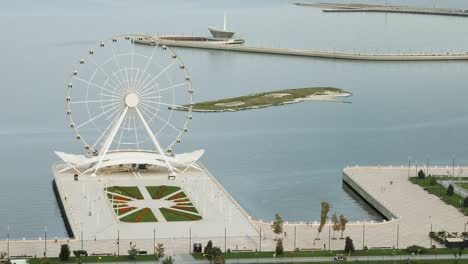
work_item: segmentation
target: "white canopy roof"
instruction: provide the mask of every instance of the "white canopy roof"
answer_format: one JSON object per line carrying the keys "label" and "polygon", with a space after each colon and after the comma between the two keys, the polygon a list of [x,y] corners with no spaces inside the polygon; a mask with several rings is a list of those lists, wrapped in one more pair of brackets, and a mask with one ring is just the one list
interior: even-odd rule
{"label": "white canopy roof", "polygon": [[64,168],[61,172],[67,171],[72,169],[77,170],[84,169],[85,173],[92,171],[96,171],[103,168],[120,165],[143,164],[152,165],[169,169],[170,165],[178,171],[191,167],[201,170],[195,163],[199,160],[204,153],[203,148],[190,153],[176,154],[174,156],[162,155],[158,153],[149,151],[125,150],[114,151],[104,154],[104,157],[100,155],[96,156],[78,155],[56,151],[55,153],[65,162],[70,166]]}

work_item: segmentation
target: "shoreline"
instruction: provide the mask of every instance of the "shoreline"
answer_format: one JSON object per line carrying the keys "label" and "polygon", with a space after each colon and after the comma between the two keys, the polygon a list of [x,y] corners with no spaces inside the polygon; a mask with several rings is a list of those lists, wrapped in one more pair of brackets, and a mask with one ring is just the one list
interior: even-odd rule
{"label": "shoreline", "polygon": [[[304,96],[300,95],[296,98],[288,98],[288,100],[277,102],[274,100],[281,100],[281,98],[289,96],[289,97],[297,95],[287,92],[289,91],[302,90],[300,89],[279,90],[265,93],[253,94],[246,96],[230,98],[206,102],[198,103],[199,104],[207,104],[207,108],[197,107],[196,103],[192,108],[192,112],[216,113],[229,112],[235,112],[248,110],[259,109],[275,106],[280,106],[305,102],[315,101],[318,102],[333,102],[350,103],[339,99],[349,97],[353,95],[352,93],[344,90],[333,88],[301,88],[304,89],[326,89],[324,91],[308,94]],[[250,100],[262,99],[267,98],[273,101],[270,103],[261,103],[254,105],[248,105]],[[183,107],[177,107],[173,110],[183,111],[187,111],[187,109]],[[212,107],[221,109],[207,109]]]}

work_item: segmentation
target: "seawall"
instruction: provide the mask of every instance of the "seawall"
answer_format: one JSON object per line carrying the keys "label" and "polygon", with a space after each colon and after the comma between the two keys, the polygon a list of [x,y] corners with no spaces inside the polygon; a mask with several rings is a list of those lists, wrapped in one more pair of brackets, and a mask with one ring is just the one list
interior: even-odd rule
{"label": "seawall", "polygon": [[162,45],[175,47],[203,49],[251,53],[277,55],[295,56],[304,57],[335,59],[366,61],[421,61],[443,61],[468,60],[468,53],[459,53],[417,54],[381,54],[359,53],[331,52],[325,51],[301,49],[279,48],[257,47],[253,46],[237,45],[217,44],[203,43],[191,41],[177,41],[167,40],[156,37],[147,37],[143,39],[134,39],[134,42],[139,44],[154,45]]}
{"label": "seawall", "polygon": [[61,196],[56,183],[55,179],[53,179],[52,182],[52,187],[58,204],[62,217],[63,218],[66,230],[69,237],[70,238],[75,238],[72,227],[71,226],[68,218],[66,212]]}
{"label": "seawall", "polygon": [[368,192],[356,182],[349,176],[346,173],[346,171],[343,171],[343,182],[346,184],[354,191],[360,196],[370,205],[378,212],[382,215],[388,220],[391,220],[399,218],[392,212],[382,204],[378,201]]}

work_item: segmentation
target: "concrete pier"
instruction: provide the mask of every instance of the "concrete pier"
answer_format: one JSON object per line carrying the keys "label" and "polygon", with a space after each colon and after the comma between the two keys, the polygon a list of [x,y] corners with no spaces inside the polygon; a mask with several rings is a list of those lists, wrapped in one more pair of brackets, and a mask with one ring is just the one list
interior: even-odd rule
{"label": "concrete pier", "polygon": [[464,60],[468,60],[468,52],[462,53],[418,54],[381,54],[359,53],[332,52],[324,51],[299,49],[279,48],[258,47],[242,45],[236,45],[216,44],[192,41],[173,41],[159,38],[155,36],[156,37],[147,37],[143,39],[134,39],[135,43],[151,45],[156,45],[156,44],[175,47],[202,49],[252,53],[276,55],[296,56],[318,58],[338,59],[347,60],[374,61],[443,61]]}
{"label": "concrete pier", "polygon": [[396,6],[388,5],[390,6],[370,4],[348,3],[308,3],[301,2],[292,4],[299,6],[314,7],[323,8],[322,11],[325,12],[371,12],[390,13],[413,14],[429,15],[450,16],[468,17],[468,10],[464,9],[435,8],[425,7],[400,6]]}
{"label": "concrete pier", "polygon": [[[468,218],[451,205],[447,205],[437,197],[425,191],[421,187],[410,182],[407,175],[416,176],[417,170],[422,169],[433,175],[445,175],[454,169],[450,167],[424,167],[387,167],[348,167],[343,170],[343,180],[390,220],[393,216],[394,220],[376,221],[356,221],[348,223],[343,236],[352,237],[356,249],[362,249],[365,245],[369,248],[405,248],[411,245],[444,247],[429,238],[429,232],[443,230],[460,233],[465,230]],[[232,197],[226,197],[222,200],[232,205],[232,213],[237,209],[238,217],[229,225],[212,225],[208,231],[205,227],[194,225],[188,226],[184,229],[178,229],[175,236],[168,235],[165,223],[152,224],[133,229],[135,233],[145,232],[142,237],[122,232],[119,238],[117,230],[113,230],[107,237],[99,236],[95,237],[89,236],[80,237],[81,232],[77,232],[76,239],[48,240],[49,241],[37,240],[0,240],[0,251],[6,252],[8,247],[12,256],[26,255],[31,256],[42,256],[47,247],[47,256],[57,256],[62,243],[68,243],[72,250],[84,248],[90,254],[126,254],[131,242],[136,244],[138,248],[151,254],[154,243],[164,243],[169,255],[183,253],[188,253],[193,243],[205,244],[210,240],[223,250],[228,249],[271,251],[275,248],[277,235],[272,232],[270,221],[252,220]],[[344,249],[344,242],[339,232],[333,232],[332,225],[329,221],[320,234],[317,230],[318,221],[303,222],[285,222],[283,240],[285,250],[307,250]],[[241,235],[235,226],[239,220],[249,219],[258,234]],[[462,178],[468,178],[468,167],[464,167]],[[223,188],[215,181],[216,187],[223,193]],[[84,232],[89,232],[86,228],[92,229],[92,225],[84,226]],[[153,230],[157,233],[153,241]]]}

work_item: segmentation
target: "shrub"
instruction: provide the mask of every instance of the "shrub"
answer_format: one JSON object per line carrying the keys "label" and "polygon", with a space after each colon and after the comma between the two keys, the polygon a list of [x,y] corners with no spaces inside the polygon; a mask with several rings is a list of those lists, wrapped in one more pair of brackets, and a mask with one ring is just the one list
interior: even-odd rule
{"label": "shrub", "polygon": [[139,250],[136,248],[136,244],[132,244],[134,245],[130,245],[130,247],[128,251],[128,255],[130,259],[135,260]]}
{"label": "shrub", "polygon": [[283,242],[281,238],[279,239],[278,239],[276,244],[275,251],[276,255],[282,255],[284,251],[283,244]]}
{"label": "shrub", "polygon": [[421,170],[423,169],[419,170],[418,174],[418,178],[421,179],[425,179],[426,176],[423,170]]}
{"label": "shrub", "polygon": [[431,186],[435,186],[437,183],[437,179],[434,177],[430,177],[430,184]]}
{"label": "shrub", "polygon": [[172,256],[168,256],[170,257],[166,257],[163,261],[162,259],[162,264],[174,264],[174,258],[173,260]]}
{"label": "shrub", "polygon": [[84,257],[87,257],[88,255],[87,251],[83,250],[75,250],[74,249],[73,254],[76,258]]}
{"label": "shrub", "polygon": [[463,206],[466,207],[468,207],[468,196],[464,198]]}
{"label": "shrub", "polygon": [[347,253],[353,253],[355,249],[354,246],[353,241],[350,237],[346,237],[345,242],[345,247],[344,251]]}
{"label": "shrub", "polygon": [[453,196],[454,192],[454,188],[452,184],[451,183],[447,189],[447,195],[449,196]]}
{"label": "shrub", "polygon": [[59,257],[60,261],[67,261],[69,258],[71,253],[68,244],[62,244],[61,247],[60,254],[59,252]]}
{"label": "shrub", "polygon": [[424,254],[426,251],[426,249],[420,246],[414,245],[407,247],[406,250],[408,253],[420,254]]}

